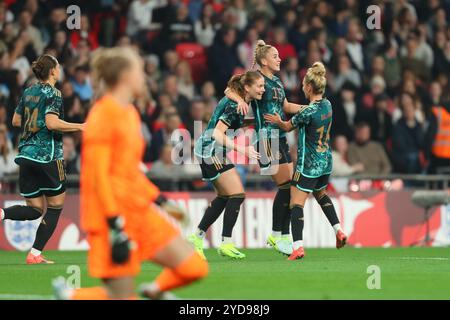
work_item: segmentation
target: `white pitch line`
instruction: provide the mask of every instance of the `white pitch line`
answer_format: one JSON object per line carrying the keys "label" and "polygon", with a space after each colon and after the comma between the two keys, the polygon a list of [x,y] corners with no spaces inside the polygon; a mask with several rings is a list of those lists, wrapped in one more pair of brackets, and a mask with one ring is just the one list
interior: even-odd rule
{"label": "white pitch line", "polygon": [[436,260],[445,261],[450,260],[450,258],[448,257],[390,257],[390,259],[401,260]]}
{"label": "white pitch line", "polygon": [[50,295],[36,295],[20,294],[16,294],[0,293],[0,299],[19,300],[54,300],[54,297]]}

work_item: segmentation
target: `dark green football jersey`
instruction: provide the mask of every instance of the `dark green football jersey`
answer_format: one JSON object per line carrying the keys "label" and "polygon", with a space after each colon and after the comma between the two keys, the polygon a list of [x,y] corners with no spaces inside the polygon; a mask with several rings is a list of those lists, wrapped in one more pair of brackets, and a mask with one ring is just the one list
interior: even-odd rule
{"label": "dark green football jersey", "polygon": [[237,103],[225,97],[220,100],[213,113],[207,127],[195,144],[194,151],[196,155],[203,158],[208,158],[219,153],[226,154],[226,148],[220,144],[216,146],[216,142],[212,136],[214,129],[219,121],[223,121],[231,129],[235,130],[243,126],[244,120],[244,116],[237,112]]}
{"label": "dark green football jersey", "polygon": [[45,123],[45,115],[51,113],[58,115],[61,120],[64,116],[61,92],[49,84],[38,83],[25,90],[15,111],[18,114],[22,116],[21,134],[19,144],[19,152],[16,158],[24,158],[43,163],[47,163],[55,160],[59,160],[63,159],[63,151],[62,134],[48,129]]}
{"label": "dark green football jersey", "polygon": [[264,114],[273,114],[277,113],[281,116],[283,120],[287,120],[283,108],[284,102],[286,97],[283,85],[281,81],[278,77],[274,76],[271,79],[265,76],[261,73],[263,75],[265,82],[265,91],[261,100],[252,100],[251,105],[255,118],[255,128],[257,133],[259,133],[257,139],[262,138],[284,137],[287,134],[279,128],[278,125],[266,122],[264,118]]}
{"label": "dark green football jersey", "polygon": [[305,176],[315,178],[326,174],[330,174],[332,169],[332,157],[329,145],[330,131],[332,123],[332,106],[328,99],[325,98],[311,103],[305,108],[295,115],[290,121],[295,128],[299,128],[298,147],[298,156],[296,170]]}

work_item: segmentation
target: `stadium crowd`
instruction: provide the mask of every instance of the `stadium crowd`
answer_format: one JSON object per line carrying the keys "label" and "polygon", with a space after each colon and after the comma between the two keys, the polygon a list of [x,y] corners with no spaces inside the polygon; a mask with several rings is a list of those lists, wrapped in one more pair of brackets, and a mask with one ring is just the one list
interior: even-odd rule
{"label": "stadium crowd", "polygon": [[[144,161],[150,169],[171,174],[176,171],[199,170],[190,166],[175,166],[170,156],[172,149],[171,134],[176,131],[178,135],[190,134],[193,142],[202,131],[194,128],[194,121],[206,124],[231,75],[252,67],[254,46],[258,38],[277,47],[282,61],[282,69],[279,75],[285,87],[288,101],[305,103],[301,88],[301,81],[307,69],[315,61],[321,60],[327,67],[327,86],[326,95],[333,105],[332,141],[334,162],[334,175],[405,173],[436,173],[441,168],[450,167],[450,140],[437,133],[444,131],[445,119],[450,122],[450,0],[414,1],[318,0],[115,0],[81,1],[81,29],[71,31],[66,24],[68,16],[66,9],[74,1],[44,0],[2,0],[0,7],[0,176],[18,170],[13,161],[20,131],[11,128],[11,119],[22,91],[36,80],[30,69],[31,62],[42,53],[49,53],[57,57],[63,70],[63,78],[57,85],[64,97],[65,119],[71,122],[83,122],[95,97],[90,77],[89,64],[92,52],[102,46],[130,46],[138,50],[144,59],[148,90],[136,103],[142,117],[147,148]],[[68,173],[79,173],[80,135],[64,135],[64,155]],[[374,3],[380,8],[380,29],[369,29],[366,24],[368,16],[365,8]],[[434,147],[436,139],[442,139],[442,146]],[[296,146],[293,132],[290,137],[292,147]],[[258,171],[256,164],[244,170]]]}

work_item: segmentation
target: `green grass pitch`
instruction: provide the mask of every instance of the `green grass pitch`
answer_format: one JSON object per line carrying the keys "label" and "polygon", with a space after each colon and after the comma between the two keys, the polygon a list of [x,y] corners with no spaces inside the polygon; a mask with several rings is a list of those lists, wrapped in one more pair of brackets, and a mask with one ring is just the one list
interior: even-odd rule
{"label": "green grass pitch", "polygon": [[[247,259],[240,261],[229,260],[218,256],[215,250],[205,250],[210,264],[210,273],[207,279],[186,288],[174,291],[180,298],[191,299],[450,299],[450,248],[345,248],[340,250],[332,249],[306,249],[306,258],[300,261],[286,261],[285,257],[269,249],[255,249],[243,250],[247,255]],[[51,298],[52,291],[50,284],[51,279],[58,276],[69,276],[67,270],[70,265],[78,265],[81,269],[81,286],[95,286],[100,282],[87,276],[86,252],[46,252],[47,257],[55,260],[56,265],[47,265],[29,266],[24,264],[25,253],[1,251],[0,256],[0,299],[10,299]],[[156,276],[161,268],[150,263],[145,263],[138,278],[138,283],[151,280]],[[368,268],[371,264],[380,267],[380,289],[368,289],[367,282],[372,273],[368,273]]]}

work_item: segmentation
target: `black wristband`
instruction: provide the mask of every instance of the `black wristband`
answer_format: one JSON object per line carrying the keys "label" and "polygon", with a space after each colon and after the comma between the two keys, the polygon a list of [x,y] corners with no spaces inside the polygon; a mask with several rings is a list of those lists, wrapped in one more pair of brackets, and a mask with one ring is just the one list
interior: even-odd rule
{"label": "black wristband", "polygon": [[163,195],[161,193],[154,202],[159,206],[160,206],[169,200]]}
{"label": "black wristband", "polygon": [[120,230],[123,229],[124,224],[124,220],[123,217],[119,216],[114,216],[116,217],[109,218],[107,219],[110,229]]}

